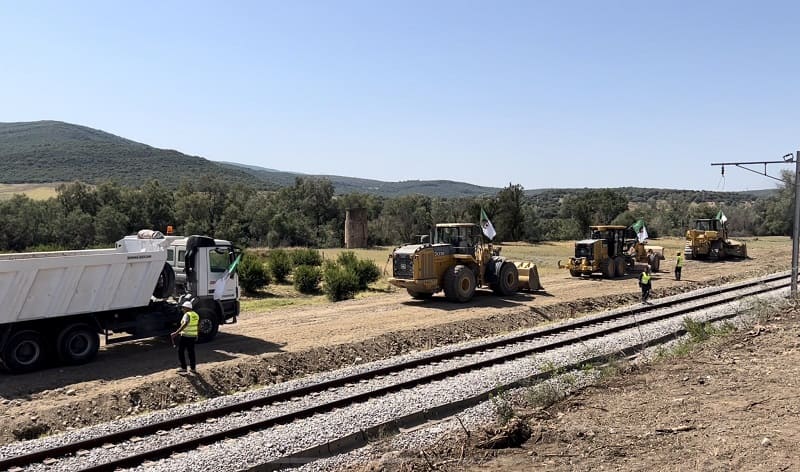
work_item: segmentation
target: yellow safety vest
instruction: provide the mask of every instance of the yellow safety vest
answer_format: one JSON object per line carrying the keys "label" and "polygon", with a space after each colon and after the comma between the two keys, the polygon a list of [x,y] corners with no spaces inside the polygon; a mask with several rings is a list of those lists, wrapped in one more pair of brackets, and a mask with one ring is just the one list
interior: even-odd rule
{"label": "yellow safety vest", "polygon": [[191,310],[186,313],[189,319],[189,321],[187,325],[181,333],[182,336],[191,337],[198,337],[198,333],[199,315],[195,311]]}
{"label": "yellow safety vest", "polygon": [[641,279],[641,283],[645,285],[649,283],[652,276],[646,273],[642,273]]}
{"label": "yellow safety vest", "polygon": [[684,258],[682,255],[678,255],[677,258],[676,266],[678,267],[682,267],[684,262]]}

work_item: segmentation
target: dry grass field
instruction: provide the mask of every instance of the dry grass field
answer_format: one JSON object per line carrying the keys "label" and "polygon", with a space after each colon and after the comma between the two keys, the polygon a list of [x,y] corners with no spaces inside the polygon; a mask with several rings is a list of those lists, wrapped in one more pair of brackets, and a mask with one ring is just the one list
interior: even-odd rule
{"label": "dry grass field", "polygon": [[16,194],[23,194],[34,200],[44,200],[56,196],[56,188],[58,184],[0,184],[0,200],[6,200],[11,198]]}

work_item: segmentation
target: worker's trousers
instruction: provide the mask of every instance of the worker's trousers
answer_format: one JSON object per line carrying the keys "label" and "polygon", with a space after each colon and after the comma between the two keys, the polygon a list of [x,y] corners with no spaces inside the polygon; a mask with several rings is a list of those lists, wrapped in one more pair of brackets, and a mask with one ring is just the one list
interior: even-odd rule
{"label": "worker's trousers", "polygon": [[193,370],[196,369],[196,363],[195,346],[197,339],[196,337],[180,336],[178,348],[178,355],[180,364],[183,369],[187,369],[187,365],[185,357],[185,353],[188,352],[189,365]]}

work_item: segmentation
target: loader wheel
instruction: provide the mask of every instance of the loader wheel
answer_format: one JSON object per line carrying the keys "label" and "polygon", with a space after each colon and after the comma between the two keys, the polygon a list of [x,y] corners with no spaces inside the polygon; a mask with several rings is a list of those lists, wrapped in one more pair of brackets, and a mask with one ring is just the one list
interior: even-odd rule
{"label": "loader wheel", "polygon": [[420,300],[427,300],[432,298],[433,294],[432,292],[421,292],[413,290],[407,287],[407,291],[410,296],[415,299]]}
{"label": "loader wheel", "polygon": [[617,257],[615,260],[615,272],[617,277],[621,277],[625,275],[626,270],[626,266],[625,261],[623,257]]}
{"label": "loader wheel", "polygon": [[11,336],[2,352],[2,359],[5,366],[10,372],[16,374],[30,372],[38,369],[44,361],[45,356],[44,352],[43,337],[39,332],[31,330],[26,330],[16,333]]}
{"label": "loader wheel", "polygon": [[657,256],[655,256],[652,265],[651,269],[652,267],[653,272],[658,272],[660,268],[660,258]]}
{"label": "loader wheel", "polygon": [[581,276],[581,272],[577,270],[571,269],[570,268],[569,272],[572,277],[579,277]]}
{"label": "loader wheel", "polygon": [[472,270],[463,265],[457,265],[445,272],[444,283],[444,289],[445,295],[448,301],[457,302],[467,302],[473,297],[476,287],[475,276]]}
{"label": "loader wheel", "polygon": [[514,264],[507,262],[502,264],[498,277],[498,282],[493,287],[494,292],[499,295],[508,296],[516,293],[519,289],[519,277],[517,268]]}
{"label": "loader wheel", "polygon": [[59,358],[63,364],[74,365],[83,364],[93,360],[98,351],[100,342],[98,333],[85,323],[76,323],[67,326],[58,334],[57,341],[57,350]]}
{"label": "loader wheel", "polygon": [[608,258],[601,262],[601,271],[604,278],[611,279],[615,277],[616,272],[614,263],[613,259]]}

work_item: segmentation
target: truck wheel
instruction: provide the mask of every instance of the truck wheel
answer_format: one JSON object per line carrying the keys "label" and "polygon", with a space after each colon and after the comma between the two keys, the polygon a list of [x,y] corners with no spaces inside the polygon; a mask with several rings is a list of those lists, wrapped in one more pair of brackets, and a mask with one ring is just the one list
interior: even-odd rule
{"label": "truck wheel", "polygon": [[97,332],[92,330],[90,326],[84,323],[78,323],[69,325],[62,329],[57,338],[57,344],[58,356],[62,363],[70,365],[84,364],[94,359],[99,349],[99,336]]}
{"label": "truck wheel", "polygon": [[204,343],[213,340],[219,329],[219,318],[214,310],[206,307],[201,307],[196,310],[199,316],[198,329],[198,343]]}
{"label": "truck wheel", "polygon": [[432,292],[421,292],[413,290],[407,287],[407,291],[410,296],[415,299],[422,300],[427,300],[432,298],[433,294]]}
{"label": "truck wheel", "polygon": [[621,277],[625,275],[626,269],[626,265],[625,261],[623,257],[618,257],[614,259],[615,265],[615,272],[617,277]]}
{"label": "truck wheel", "polygon": [[475,275],[471,269],[463,265],[456,265],[445,273],[444,287],[445,295],[448,301],[457,302],[466,302],[470,300],[474,294],[476,288]]}
{"label": "truck wheel", "polygon": [[498,282],[494,288],[495,293],[500,295],[507,296],[511,295],[517,292],[519,288],[519,277],[517,268],[514,264],[507,262],[502,264],[498,277]]}
{"label": "truck wheel", "polygon": [[2,356],[3,362],[8,370],[12,373],[22,373],[34,371],[39,368],[45,358],[44,354],[43,337],[39,332],[31,330],[26,330],[18,332],[11,336],[2,352]]}

